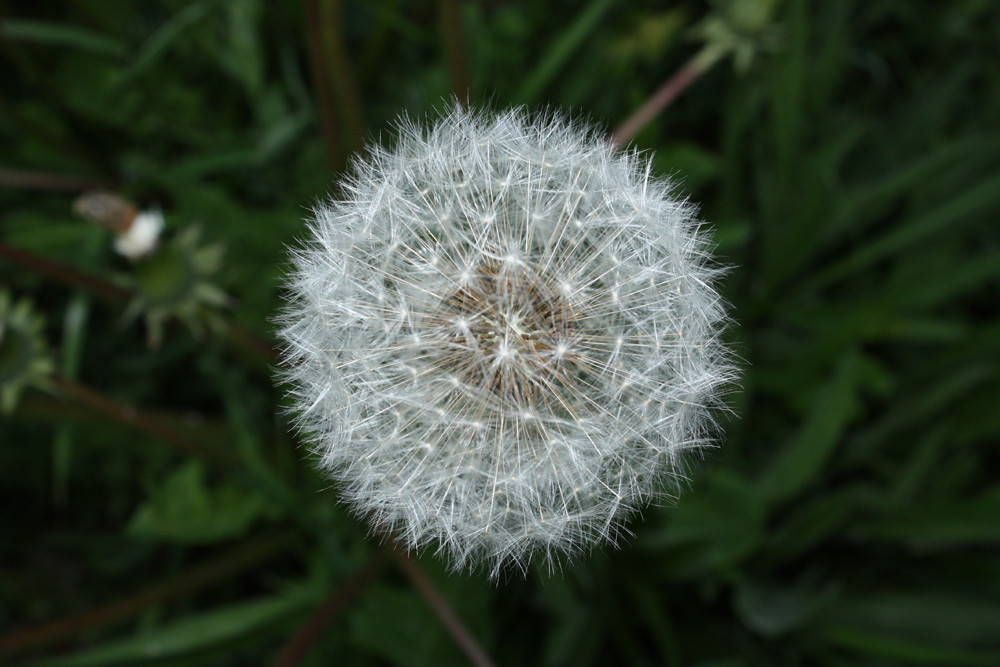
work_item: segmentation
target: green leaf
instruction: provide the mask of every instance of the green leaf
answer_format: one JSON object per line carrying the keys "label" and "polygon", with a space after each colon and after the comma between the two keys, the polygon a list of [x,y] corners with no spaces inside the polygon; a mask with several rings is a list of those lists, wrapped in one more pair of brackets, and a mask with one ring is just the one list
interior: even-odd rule
{"label": "green leaf", "polygon": [[663,667],[679,667],[684,664],[681,654],[681,646],[675,625],[665,609],[666,605],[655,589],[647,586],[645,582],[632,580],[629,592],[635,603],[638,612],[638,619],[648,627],[648,636],[656,643],[659,658]]}
{"label": "green leaf", "polygon": [[948,375],[940,374],[933,379],[928,387],[915,386],[913,391],[903,394],[883,416],[851,439],[850,449],[862,456],[889,441],[898,433],[936,416],[939,412],[997,374],[994,365],[977,360],[973,363],[960,366],[951,363]]}
{"label": "green leaf", "polygon": [[209,488],[205,478],[205,467],[201,461],[191,460],[184,464],[168,477],[161,486],[152,490],[149,500],[136,511],[129,525],[129,533],[136,537],[159,539],[182,543],[211,543],[241,535],[264,513],[265,505],[262,498],[228,481]]}
{"label": "green leaf", "polygon": [[[411,591],[403,590],[385,585],[374,585],[367,591],[361,604],[350,616],[351,635],[356,642],[375,654],[389,660],[392,664],[419,667],[432,664],[440,664],[432,660],[444,640],[443,631],[433,614],[427,609],[426,604]],[[391,629],[391,641],[387,641]]]}
{"label": "green leaf", "polygon": [[34,667],[90,667],[120,665],[141,665],[182,658],[238,640],[252,641],[290,616],[307,608],[313,601],[313,592],[304,587],[285,595],[265,597],[217,608],[207,612],[191,614],[182,619],[130,638],[112,641],[75,655],[32,663]]}
{"label": "green leaf", "polygon": [[885,504],[892,508],[902,508],[916,499],[920,488],[933,473],[933,469],[948,442],[949,433],[947,427],[940,426],[920,435],[911,448],[912,454],[905,466],[894,465],[892,485],[885,498]]}
{"label": "green leaf", "polygon": [[868,593],[839,603],[827,621],[825,634],[835,643],[871,654],[880,655],[909,664],[996,665],[1000,656],[1000,605],[986,600],[972,599],[945,593],[929,592],[892,592],[888,593]]}
{"label": "green leaf", "polygon": [[821,231],[823,242],[829,242],[849,232],[856,233],[863,230],[874,221],[889,212],[891,205],[902,196],[917,192],[935,179],[944,170],[954,170],[957,166],[975,168],[1000,153],[1000,142],[994,137],[987,135],[966,137],[952,141],[925,156],[890,171],[884,176],[873,183],[867,181],[862,185],[844,193],[841,205]]}
{"label": "green leaf", "polygon": [[673,177],[686,192],[698,187],[717,176],[720,170],[721,161],[719,156],[692,142],[675,142],[656,152],[653,156],[654,167],[657,172],[667,174]]}
{"label": "green leaf", "polygon": [[[891,658],[892,663],[863,663],[877,665],[886,664],[897,665],[904,664],[958,667],[995,667],[1000,661],[1000,651],[972,651],[944,648],[921,641],[901,640],[885,637],[863,628],[856,629],[839,629],[831,633],[829,638],[833,644],[857,650],[869,657]],[[843,664],[856,665],[860,663],[853,661],[849,661]]]}
{"label": "green leaf", "polygon": [[136,76],[156,63],[172,44],[182,38],[191,25],[202,19],[210,7],[210,3],[204,2],[194,2],[176,13],[155,31],[143,44],[134,58],[129,69],[123,78],[127,79]]}
{"label": "green leaf", "polygon": [[995,250],[976,257],[955,256],[935,248],[932,257],[916,257],[901,275],[897,277],[887,292],[898,306],[927,309],[944,304],[966,292],[1000,276],[1000,254]]}
{"label": "green leaf", "polygon": [[694,489],[679,501],[677,507],[665,511],[666,522],[649,532],[643,531],[637,543],[640,549],[655,551],[666,558],[672,573],[690,575],[728,569],[755,551],[762,541],[765,513],[760,496],[750,483],[732,471],[719,469],[713,471]]}
{"label": "green leaf", "polygon": [[220,64],[237,80],[241,83],[249,96],[254,96],[259,92],[263,84],[264,75],[263,68],[263,57],[266,52],[261,43],[261,32],[259,28],[263,7],[260,0],[243,0],[239,2],[230,2],[223,5],[226,16],[227,41],[226,48],[220,49],[216,57],[220,59]]}
{"label": "green leaf", "polygon": [[119,41],[74,25],[68,25],[28,20],[8,20],[0,22],[0,38],[13,41],[20,41],[53,46],[61,46],[98,55],[120,58],[126,56],[127,46]]}
{"label": "green leaf", "polygon": [[1000,488],[995,488],[971,499],[938,501],[929,499],[907,506],[908,511],[857,524],[848,532],[854,539],[884,541],[899,541],[922,551],[979,544],[1000,544]]}
{"label": "green leaf", "polygon": [[1000,204],[1000,176],[994,175],[981,180],[975,185],[957,194],[945,203],[928,212],[910,219],[875,240],[864,242],[856,252],[825,270],[806,282],[803,291],[813,291],[857,272],[880,260],[905,249],[912,244],[945,229],[955,229],[956,225],[967,222],[981,220],[983,215]]}
{"label": "green leaf", "polygon": [[593,0],[555,40],[532,73],[512,97],[516,103],[533,103],[545,88],[566,64],[577,50],[581,48],[593,31],[597,29],[604,14],[616,0]]}
{"label": "green leaf", "polygon": [[824,494],[814,494],[791,508],[780,523],[769,531],[769,538],[763,548],[761,557],[774,562],[785,562],[827,540],[841,536],[845,530],[860,513],[868,511],[879,504],[881,497],[869,486],[853,485],[836,489]]}
{"label": "green leaf", "polygon": [[834,596],[834,589],[829,585],[819,591],[815,583],[808,581],[801,581],[791,585],[774,583],[763,581],[748,581],[737,588],[734,600],[734,606],[744,623],[759,634],[766,636],[776,636],[785,634],[803,625]]}
{"label": "green leaf", "polygon": [[[82,293],[77,293],[72,296],[64,314],[63,321],[62,343],[60,349],[60,371],[64,377],[74,379],[78,376],[83,348],[91,306],[90,297]],[[53,441],[53,482],[54,498],[62,502],[66,499],[76,430],[68,424],[61,423],[56,425]]]}
{"label": "green leaf", "polygon": [[850,423],[859,411],[857,388],[865,367],[860,356],[855,350],[850,350],[841,357],[832,376],[815,397],[802,425],[782,447],[771,465],[765,470],[758,483],[761,495],[770,503],[782,502],[797,494],[818,476]]}
{"label": "green leaf", "polygon": [[312,120],[309,114],[302,112],[291,114],[282,117],[264,129],[259,138],[255,149],[252,162],[257,164],[266,162],[279,152],[291,144],[307,127]]}

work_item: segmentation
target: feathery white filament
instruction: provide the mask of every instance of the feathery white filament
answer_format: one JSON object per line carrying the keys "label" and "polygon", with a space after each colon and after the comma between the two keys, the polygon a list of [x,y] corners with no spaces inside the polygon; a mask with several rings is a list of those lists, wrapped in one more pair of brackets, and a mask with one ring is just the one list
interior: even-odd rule
{"label": "feathery white filament", "polygon": [[726,313],[712,284],[716,275],[690,206],[673,196],[671,183],[652,177],[648,159],[632,152],[616,152],[609,142],[559,116],[532,117],[518,109],[490,116],[456,108],[429,129],[403,119],[394,149],[373,148],[342,185],[342,196],[315,209],[311,244],[293,253],[292,300],[281,320],[288,379],[292,384],[298,420],[352,508],[414,549],[432,542],[459,568],[485,562],[494,577],[507,561],[523,566],[537,553],[549,564],[600,541],[616,541],[626,516],[660,494],[677,474],[680,453],[706,445],[713,404],[732,372],[717,333]]}

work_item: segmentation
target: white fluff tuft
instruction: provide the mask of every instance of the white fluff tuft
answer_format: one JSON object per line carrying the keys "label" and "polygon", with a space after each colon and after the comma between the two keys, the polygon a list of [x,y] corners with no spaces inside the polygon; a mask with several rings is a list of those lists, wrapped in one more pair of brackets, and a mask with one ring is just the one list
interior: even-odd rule
{"label": "white fluff tuft", "polygon": [[534,556],[549,567],[599,542],[617,542],[629,514],[675,488],[682,454],[708,445],[720,388],[734,377],[728,354],[717,336],[727,316],[713,283],[718,275],[691,205],[674,197],[672,183],[652,176],[648,157],[618,150],[587,128],[557,115],[532,116],[519,109],[490,115],[456,107],[429,128],[404,118],[394,149],[373,147],[342,184],[341,197],[316,207],[310,243],[294,253],[290,303],[279,322],[297,421],[352,508],[380,531],[390,533],[411,549],[433,544],[458,569],[483,564],[495,578],[508,563],[525,569]]}

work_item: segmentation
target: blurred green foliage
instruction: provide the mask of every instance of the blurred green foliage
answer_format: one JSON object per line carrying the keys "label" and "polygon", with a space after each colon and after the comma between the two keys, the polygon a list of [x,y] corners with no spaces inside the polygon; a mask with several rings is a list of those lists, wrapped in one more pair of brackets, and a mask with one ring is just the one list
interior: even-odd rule
{"label": "blurred green foliage", "polygon": [[[747,369],[724,420],[725,443],[691,466],[689,487],[675,507],[651,507],[633,522],[634,539],[565,567],[490,586],[479,574],[448,575],[431,553],[417,561],[497,664],[586,665],[1000,665],[1000,72],[1000,6],[992,0],[847,0],[832,2],[783,1],[766,27],[768,49],[715,66],[637,136],[635,145],[655,151],[656,170],[676,177],[714,228],[722,261],[733,266],[724,287],[737,323],[728,333]],[[127,301],[0,256],[2,288],[35,305],[64,391],[25,390],[14,413],[0,416],[0,657],[40,665],[268,665],[311,613],[379,549],[312,468],[287,427],[266,346],[288,245],[301,233],[308,206],[328,192],[352,142],[349,97],[321,98],[310,64],[308,1],[68,1],[0,4],[0,243],[118,285],[133,269],[111,250],[111,233],[71,216],[75,187],[46,188],[39,172],[95,181],[143,205],[162,205],[170,236],[199,225],[204,243],[226,246],[214,283],[234,300],[201,335],[168,321],[159,349],[148,348],[142,322],[123,318]],[[698,49],[696,26],[714,25],[731,2],[458,2],[471,102],[564,107],[613,128]],[[453,93],[439,15],[447,2],[343,1],[340,31],[321,30],[324,69],[349,66],[366,136],[379,137],[402,110],[419,117]],[[461,653],[406,578],[384,569],[320,635],[301,665],[465,665]],[[98,623],[94,611],[123,600],[129,612]],[[79,630],[58,632],[43,624],[60,618],[84,619]],[[15,649],[35,625],[52,635]]]}

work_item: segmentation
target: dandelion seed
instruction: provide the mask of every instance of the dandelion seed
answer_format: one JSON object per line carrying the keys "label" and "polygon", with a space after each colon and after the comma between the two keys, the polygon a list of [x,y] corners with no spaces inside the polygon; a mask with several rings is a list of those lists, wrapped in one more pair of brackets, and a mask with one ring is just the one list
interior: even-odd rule
{"label": "dandelion seed", "polygon": [[341,196],[316,207],[311,242],[293,253],[295,269],[290,279],[291,300],[281,320],[287,378],[297,407],[297,419],[349,506],[412,549],[433,544],[457,569],[482,565],[495,577],[508,562],[525,569],[534,557],[550,567],[601,542],[616,543],[627,531],[625,520],[643,505],[672,493],[684,452],[707,446],[719,390],[734,374],[717,335],[726,315],[713,283],[718,274],[691,207],[674,196],[671,183],[649,177],[647,156],[620,151],[588,129],[556,115],[533,117],[518,109],[489,116],[457,108],[429,128],[403,119],[394,149],[374,147],[342,184]]}

